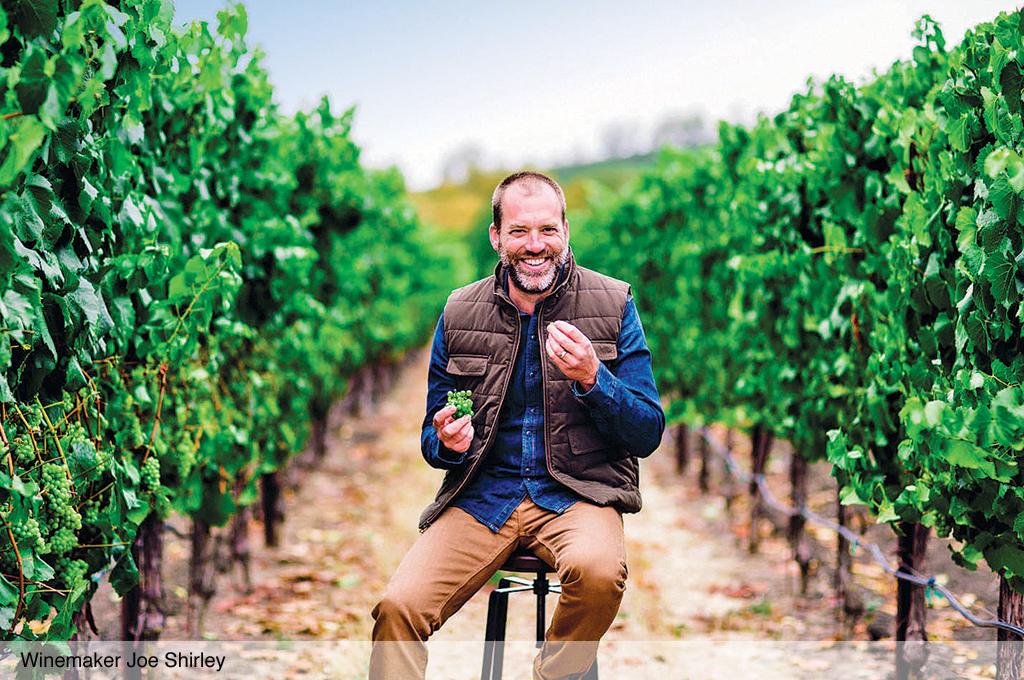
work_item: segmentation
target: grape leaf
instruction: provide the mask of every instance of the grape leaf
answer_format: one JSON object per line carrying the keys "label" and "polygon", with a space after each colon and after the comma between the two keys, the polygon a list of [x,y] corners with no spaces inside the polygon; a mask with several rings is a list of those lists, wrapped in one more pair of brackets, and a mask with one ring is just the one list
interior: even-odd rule
{"label": "grape leaf", "polygon": [[1003,249],[987,254],[982,272],[983,276],[990,284],[992,294],[998,302],[1013,302],[1019,299],[1015,284],[1016,264]]}
{"label": "grape leaf", "polygon": [[58,26],[58,0],[14,0],[13,5],[7,10],[9,18],[14,17],[13,25],[27,38],[33,38],[41,36],[49,36]]}
{"label": "grape leaf", "polygon": [[1011,61],[1004,66],[1000,75],[1000,83],[1003,95],[1006,100],[1008,109],[1014,114],[1021,114],[1021,93],[1024,86],[1024,76],[1019,65],[1015,61]]}

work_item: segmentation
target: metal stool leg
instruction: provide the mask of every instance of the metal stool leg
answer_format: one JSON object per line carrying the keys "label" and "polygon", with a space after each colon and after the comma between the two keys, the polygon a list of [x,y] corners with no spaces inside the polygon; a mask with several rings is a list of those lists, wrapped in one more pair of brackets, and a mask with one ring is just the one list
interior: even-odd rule
{"label": "metal stool leg", "polygon": [[501,680],[503,668],[504,650],[506,634],[509,592],[507,590],[511,583],[506,579],[500,579],[498,592],[501,592],[496,620],[494,648],[491,680]]}
{"label": "metal stool leg", "polygon": [[485,640],[481,680],[490,680],[496,632],[496,617],[500,607],[500,601],[504,594],[497,591],[492,591],[489,597],[485,634]]}
{"label": "metal stool leg", "polygon": [[489,599],[481,680],[500,680],[502,675],[504,646],[506,631],[509,589],[510,583],[507,579],[501,579],[498,588],[491,592]]}
{"label": "metal stool leg", "polygon": [[542,647],[545,635],[545,625],[546,617],[545,608],[546,596],[550,589],[546,576],[542,574],[538,574],[535,579],[533,585],[533,589],[536,594],[537,600],[536,635],[536,646],[538,649]]}

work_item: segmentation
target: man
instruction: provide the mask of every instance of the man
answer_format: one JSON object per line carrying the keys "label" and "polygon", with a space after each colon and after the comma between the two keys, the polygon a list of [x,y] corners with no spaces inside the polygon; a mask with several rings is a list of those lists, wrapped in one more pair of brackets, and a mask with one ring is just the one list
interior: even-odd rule
{"label": "man", "polygon": [[[539,173],[523,172],[507,176],[493,192],[490,240],[500,259],[494,275],[451,293],[433,338],[422,452],[429,465],[448,470],[436,499],[420,516],[421,536],[403,560],[375,609],[370,679],[402,680],[425,677],[427,638],[483,586],[517,547],[526,547],[554,567],[563,587],[541,650],[534,664],[534,680],[582,677],[594,661],[598,642],[615,619],[627,576],[621,513],[639,511],[638,460],[656,450],[664,429],[664,416],[652,375],[650,356],[628,284],[577,266],[571,252],[563,191],[554,180]],[[471,390],[475,414],[454,418],[455,408],[444,405],[448,391]]]}

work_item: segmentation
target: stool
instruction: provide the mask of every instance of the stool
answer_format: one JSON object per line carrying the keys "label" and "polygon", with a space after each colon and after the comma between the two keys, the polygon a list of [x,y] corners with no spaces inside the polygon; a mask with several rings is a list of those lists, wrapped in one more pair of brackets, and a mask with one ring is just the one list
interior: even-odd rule
{"label": "stool", "polygon": [[[510,593],[532,591],[537,598],[536,633],[536,647],[540,648],[543,644],[545,631],[545,599],[548,592],[561,593],[561,584],[548,582],[547,575],[556,570],[528,550],[517,548],[501,566],[500,571],[534,573],[533,581],[511,576],[500,579],[498,587],[490,593],[488,605],[483,662],[481,680],[501,680],[508,607],[508,597]],[[598,680],[596,661],[582,680]]]}

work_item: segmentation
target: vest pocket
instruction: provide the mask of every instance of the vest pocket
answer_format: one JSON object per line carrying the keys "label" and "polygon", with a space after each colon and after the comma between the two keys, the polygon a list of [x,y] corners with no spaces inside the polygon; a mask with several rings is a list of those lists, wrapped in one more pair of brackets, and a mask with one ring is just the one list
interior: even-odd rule
{"label": "vest pocket", "polygon": [[446,370],[450,375],[461,376],[481,376],[485,374],[488,365],[489,357],[485,355],[452,355],[449,359]]}
{"label": "vest pocket", "polygon": [[603,362],[614,361],[617,357],[617,347],[616,342],[600,341],[593,341],[592,344],[597,358]]}
{"label": "vest pocket", "polygon": [[604,449],[610,448],[609,442],[605,441],[593,426],[586,425],[569,428],[567,432],[569,441],[570,448],[573,454],[580,455]]}

